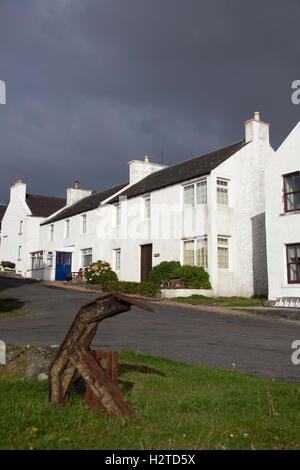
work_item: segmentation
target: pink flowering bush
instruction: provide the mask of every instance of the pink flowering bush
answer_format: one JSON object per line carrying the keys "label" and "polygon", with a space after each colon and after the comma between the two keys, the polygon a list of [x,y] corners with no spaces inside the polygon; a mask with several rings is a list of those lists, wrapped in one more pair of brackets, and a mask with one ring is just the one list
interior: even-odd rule
{"label": "pink flowering bush", "polygon": [[84,273],[85,278],[87,283],[96,284],[105,284],[110,281],[117,281],[118,279],[117,275],[112,269],[111,265],[107,262],[102,260],[97,260],[99,261],[93,263],[89,266],[85,268]]}

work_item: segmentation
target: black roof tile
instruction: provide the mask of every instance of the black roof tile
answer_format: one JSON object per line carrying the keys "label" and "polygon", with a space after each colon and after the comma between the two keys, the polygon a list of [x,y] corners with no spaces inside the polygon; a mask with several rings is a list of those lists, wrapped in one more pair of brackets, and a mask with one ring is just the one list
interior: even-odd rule
{"label": "black roof tile", "polygon": [[185,181],[201,176],[209,174],[214,169],[242,148],[246,145],[245,140],[202,156],[194,158],[161,170],[159,170],[149,175],[127,189],[114,198],[109,201],[109,203],[115,203],[119,200],[119,196],[126,196],[128,199],[140,195]]}
{"label": "black roof tile", "polygon": [[0,204],[0,231],[1,229],[1,223],[5,213],[7,206],[7,205]]}
{"label": "black roof tile", "polygon": [[62,198],[45,196],[28,194],[26,196],[26,202],[33,216],[42,217],[48,217],[66,205],[66,199]]}
{"label": "black roof tile", "polygon": [[52,218],[41,224],[44,225],[61,220],[86,212],[97,209],[101,202],[102,202],[127,186],[129,182],[98,192],[92,194],[82,199],[61,211],[61,212]]}

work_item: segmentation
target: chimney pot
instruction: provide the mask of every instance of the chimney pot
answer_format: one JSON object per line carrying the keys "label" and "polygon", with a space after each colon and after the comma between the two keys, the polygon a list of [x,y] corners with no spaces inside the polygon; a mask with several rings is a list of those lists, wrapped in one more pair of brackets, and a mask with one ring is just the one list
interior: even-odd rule
{"label": "chimney pot", "polygon": [[255,112],[254,115],[254,119],[260,121],[260,112]]}
{"label": "chimney pot", "polygon": [[149,163],[149,156],[146,155],[144,161],[146,162],[144,163]]}
{"label": "chimney pot", "polygon": [[15,185],[20,184],[24,183],[23,182],[21,178],[19,178],[15,181]]}
{"label": "chimney pot", "polygon": [[79,181],[76,181],[75,184],[75,189],[79,189]]}

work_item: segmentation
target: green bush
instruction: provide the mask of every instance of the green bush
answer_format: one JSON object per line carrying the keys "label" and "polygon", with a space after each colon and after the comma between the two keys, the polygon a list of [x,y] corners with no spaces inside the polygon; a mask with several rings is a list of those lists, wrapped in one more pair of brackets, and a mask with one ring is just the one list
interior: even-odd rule
{"label": "green bush", "polygon": [[115,281],[108,281],[101,285],[104,291],[113,291],[122,293],[127,294],[136,294],[147,297],[154,297],[160,290],[156,284],[148,282],[140,282],[142,283],[137,282]]}
{"label": "green bush", "polygon": [[172,274],[172,279],[181,279],[184,283],[186,288],[190,288],[201,289],[199,288],[207,289],[211,289],[211,285],[209,281],[209,275],[204,268],[195,266],[183,265],[174,270]]}
{"label": "green bush", "polygon": [[15,263],[8,261],[1,261],[0,267],[1,266],[3,268],[15,269]]}
{"label": "green bush", "polygon": [[168,261],[163,261],[158,265],[154,267],[153,268],[150,274],[149,278],[149,282],[157,284],[158,286],[162,283],[160,282],[171,279],[174,279],[173,274],[174,270],[175,270],[181,267],[180,262],[178,261],[174,261],[166,262]]}
{"label": "green bush", "polygon": [[112,269],[110,264],[105,261],[99,260],[93,263],[88,267],[85,268],[84,273],[85,278],[87,283],[94,284],[99,284],[102,286],[108,282],[117,281],[118,279],[117,275]]}

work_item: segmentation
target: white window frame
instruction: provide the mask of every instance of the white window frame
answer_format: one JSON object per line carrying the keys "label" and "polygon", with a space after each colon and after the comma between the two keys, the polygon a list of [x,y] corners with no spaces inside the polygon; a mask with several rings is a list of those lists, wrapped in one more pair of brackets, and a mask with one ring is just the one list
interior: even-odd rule
{"label": "white window frame", "polygon": [[49,238],[51,242],[54,241],[54,224],[51,224],[49,227]]}
{"label": "white window frame", "polygon": [[145,196],[144,197],[144,219],[149,220],[151,219],[151,196],[149,195]]}
{"label": "white window frame", "polygon": [[19,230],[18,235],[22,235],[23,233],[23,220],[20,220],[19,223]]}
{"label": "white window frame", "polygon": [[[87,267],[92,263],[93,257],[93,252],[92,248],[81,249],[81,263],[83,268]],[[91,256],[91,260],[90,263],[86,264],[85,264],[84,260],[85,256]]]}
{"label": "white window frame", "polygon": [[[227,207],[229,204],[229,180],[225,178],[217,177],[216,182],[216,189],[217,205],[224,206],[222,207]],[[226,202],[222,202],[221,194],[226,194]]]}
{"label": "white window frame", "polygon": [[65,220],[65,237],[67,240],[70,236],[70,219],[66,219],[68,220]]}
{"label": "white window frame", "polygon": [[[230,236],[224,235],[218,235],[217,238],[217,261],[218,269],[227,270],[231,269],[230,268]],[[220,262],[220,258],[219,255],[220,251],[227,252],[227,266],[222,266]]]}
{"label": "white window frame", "polygon": [[114,249],[114,265],[115,271],[119,272],[121,267],[121,250],[119,247],[118,249]]}
{"label": "white window frame", "polygon": [[83,234],[87,233],[87,214],[82,214],[81,217],[81,233]]}
{"label": "white window frame", "polygon": [[[207,177],[198,180],[192,183],[188,183],[183,185],[183,206],[186,207],[192,207],[199,206],[207,204]],[[185,192],[187,188],[193,188],[193,192],[192,203],[185,203]],[[205,186],[205,197],[203,202],[199,202],[199,200],[198,195],[199,197],[198,188],[198,187],[202,186]]]}
{"label": "white window frame", "polygon": [[115,220],[116,226],[120,226],[121,224],[121,205],[122,204],[119,203],[115,204]]}
{"label": "white window frame", "polygon": [[48,251],[47,254],[47,267],[49,268],[53,268],[54,254],[52,251]]}
{"label": "white window frame", "polygon": [[42,251],[37,251],[39,252],[35,252],[31,253],[31,270],[42,269],[43,267],[44,252]]}
{"label": "white window frame", "polygon": [[[190,266],[194,266],[203,267],[204,269],[208,269],[208,239],[207,235],[204,235],[204,236],[193,238],[183,240],[183,264],[185,264],[185,251],[184,246],[185,248],[185,243],[192,242],[193,242],[193,264]],[[205,261],[205,265],[203,266],[197,263],[197,252],[198,244],[199,244],[205,247],[205,243],[204,245],[203,242],[206,242],[206,254],[204,257]]]}
{"label": "white window frame", "polygon": [[16,260],[21,261],[22,260],[21,256],[22,246],[18,246],[18,259]]}

